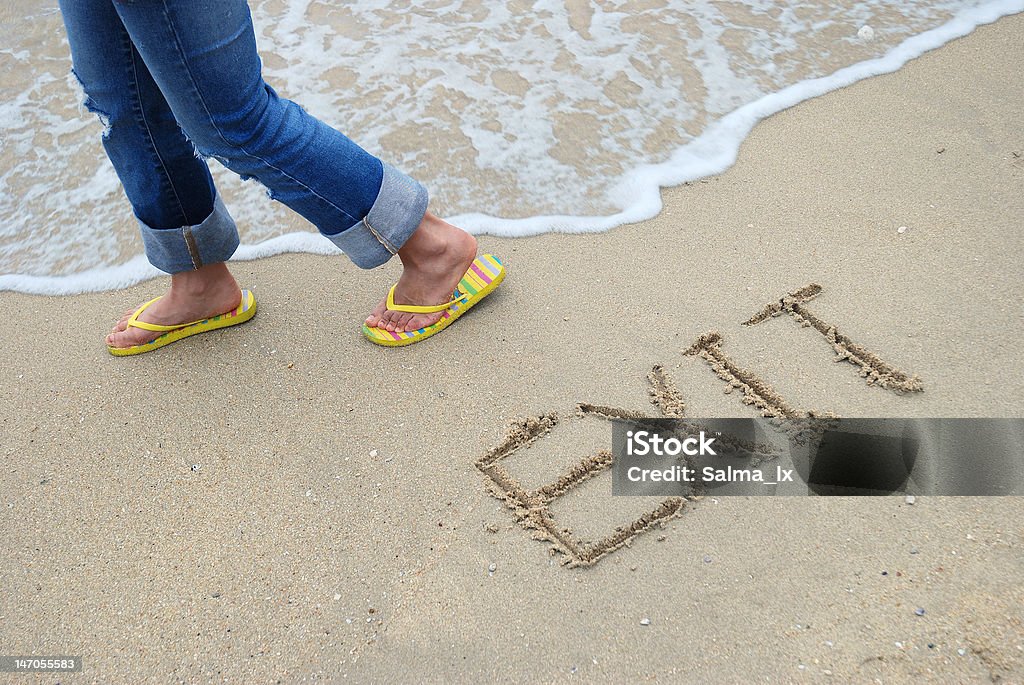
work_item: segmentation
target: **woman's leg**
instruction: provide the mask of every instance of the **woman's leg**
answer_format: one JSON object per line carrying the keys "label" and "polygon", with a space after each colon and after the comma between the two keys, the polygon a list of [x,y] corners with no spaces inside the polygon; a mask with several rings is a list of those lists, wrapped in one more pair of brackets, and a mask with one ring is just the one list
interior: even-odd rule
{"label": "woman's leg", "polygon": [[[418,183],[363,150],[345,136],[310,115],[293,102],[279,97],[263,80],[248,6],[245,0],[138,0],[114,5],[121,20],[184,131],[202,155],[211,156],[244,177],[254,177],[267,187],[270,195],[304,216],[362,268],[374,268],[399,253],[405,268],[395,299],[404,304],[433,304],[446,301],[476,254],[475,239],[427,213],[427,191]],[[418,315],[378,312],[368,320],[381,319],[393,326],[421,327],[440,315]]]}
{"label": "woman's leg", "polygon": [[[156,267],[173,274],[170,293],[143,313],[142,319],[151,323],[172,324],[213,316],[237,307],[240,297],[239,289],[223,263],[238,246],[238,234],[232,219],[218,199],[208,168],[185,137],[122,24],[110,0],[78,0],[60,3],[69,38],[75,74],[86,93],[86,107],[97,113],[104,125],[102,143],[124,187],[139,223],[148,258]],[[135,328],[124,331],[125,316],[108,339],[108,344],[124,347],[144,342],[160,334]]]}

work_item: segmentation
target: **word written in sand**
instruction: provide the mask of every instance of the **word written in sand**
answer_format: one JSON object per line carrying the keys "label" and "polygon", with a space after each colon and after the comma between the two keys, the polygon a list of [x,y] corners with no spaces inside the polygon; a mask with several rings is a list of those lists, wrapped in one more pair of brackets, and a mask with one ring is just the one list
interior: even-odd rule
{"label": "word written in sand", "polygon": [[[613,458],[609,451],[601,451],[583,459],[553,483],[528,492],[500,463],[519,449],[525,449],[555,428],[560,420],[554,412],[515,423],[503,442],[478,460],[475,465],[489,478],[492,493],[507,504],[521,524],[535,533],[535,537],[552,543],[554,550],[565,555],[564,563],[570,566],[590,565],[647,531],[680,515],[688,501],[698,501],[701,496],[667,498],[657,507],[626,526],[597,541],[578,540],[568,529],[558,527],[548,507],[555,499],[612,466]],[[806,420],[839,418],[830,412],[804,411],[792,405],[755,373],[738,365],[722,350],[723,338],[718,331],[710,331],[697,339],[683,354],[703,358],[726,386],[725,392],[742,391],[742,403],[753,407],[799,441],[805,431],[821,431],[820,423]],[[858,367],[867,384],[888,389],[898,393],[923,391],[923,384],[917,376],[910,376],[850,339],[809,310],[804,304],[822,292],[821,285],[811,284],[767,305],[743,325],[754,326],[770,318],[788,314],[804,327],[812,327],[824,336],[837,354],[837,361],[847,361]],[[680,393],[661,366],[655,366],[648,375],[649,395],[663,417],[683,418],[686,404]],[[635,411],[580,402],[578,416],[596,416],[608,419],[635,419],[654,418]],[[775,457],[774,451],[769,445],[743,444],[734,446],[745,450],[754,457],[754,462]],[[701,426],[686,424],[687,429],[696,434]]]}

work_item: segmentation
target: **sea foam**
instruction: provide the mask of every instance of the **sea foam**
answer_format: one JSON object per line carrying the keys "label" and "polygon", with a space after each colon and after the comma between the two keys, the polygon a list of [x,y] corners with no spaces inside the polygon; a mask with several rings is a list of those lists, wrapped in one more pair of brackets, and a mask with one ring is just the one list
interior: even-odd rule
{"label": "sea foam", "polygon": [[[371,1],[339,5],[303,0],[266,0],[251,3],[267,82],[381,157],[419,178],[431,189],[433,209],[473,232],[512,237],[551,232],[596,232],[654,217],[661,209],[660,189],[722,172],[735,162],[740,144],[759,120],[800,102],[875,75],[896,71],[911,59],[1008,14],[1024,11],[1024,0],[966,1],[846,1],[809,9],[805,3],[752,0],[743,3],[618,0],[591,2]],[[82,110],[67,79],[67,48],[53,10],[25,4],[24,19],[7,28],[0,63],[7,75],[0,104],[0,290],[56,294],[121,288],[159,273],[145,262],[126,200],[98,142],[100,125]],[[252,259],[284,252],[336,253],[335,249],[281,206],[268,201],[257,183],[242,183],[213,162],[214,178],[240,225],[243,244],[234,259]]]}

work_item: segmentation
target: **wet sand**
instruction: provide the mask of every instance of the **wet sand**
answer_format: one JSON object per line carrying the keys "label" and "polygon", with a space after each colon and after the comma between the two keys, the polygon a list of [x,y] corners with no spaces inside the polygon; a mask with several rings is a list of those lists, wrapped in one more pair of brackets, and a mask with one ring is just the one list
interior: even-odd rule
{"label": "wet sand", "polygon": [[[656,364],[675,385],[689,417],[753,415],[701,358],[682,355],[700,336],[717,329],[728,357],[766,382],[791,407],[850,416],[1019,416],[1024,402],[1020,262],[1024,208],[1024,47],[1024,17],[1009,17],[915,61],[904,69],[810,101],[761,123],[744,145],[737,165],[719,177],[664,191],[665,209],[656,219],[596,236],[549,235],[516,241],[482,237],[482,247],[503,257],[510,276],[495,294],[438,338],[401,350],[375,348],[362,338],[358,324],[396,276],[398,265],[361,273],[342,257],[291,255],[235,265],[236,275],[260,300],[255,321],[132,359],[112,359],[101,344],[107,325],[129,305],[160,293],[160,280],[117,292],[62,298],[0,295],[1,343],[8,361],[1,376],[4,475],[0,483],[0,645],[5,654],[76,654],[86,658],[82,675],[29,677],[32,682],[229,682],[525,680],[768,682],[1020,682],[1024,679],[1023,502],[1018,498],[741,498],[704,499],[587,567],[566,568],[493,496],[475,462],[502,441],[510,422],[557,411],[564,422],[534,448],[507,458],[506,468],[533,489],[611,443],[607,422],[574,416],[578,403],[651,412],[647,375]],[[786,315],[743,326],[769,303],[811,283],[824,289],[807,308],[868,351],[922,383],[923,392],[898,393],[864,380],[855,364],[837,363],[821,332]],[[658,504],[635,498],[612,498],[606,471],[555,497],[549,507],[558,523],[590,538],[611,534]]]}

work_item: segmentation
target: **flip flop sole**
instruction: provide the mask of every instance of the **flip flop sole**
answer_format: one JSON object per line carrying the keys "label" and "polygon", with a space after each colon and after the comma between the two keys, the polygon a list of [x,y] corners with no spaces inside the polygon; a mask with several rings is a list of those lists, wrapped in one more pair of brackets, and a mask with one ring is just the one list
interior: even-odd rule
{"label": "flip flop sole", "polygon": [[159,349],[172,343],[191,336],[244,323],[254,317],[257,310],[256,301],[252,293],[247,290],[243,290],[241,303],[238,308],[229,312],[186,326],[168,332],[147,343],[124,348],[119,348],[108,346],[108,351],[115,356],[128,356],[141,354]]}
{"label": "flip flop sole", "polygon": [[487,296],[505,279],[506,271],[499,258],[489,253],[475,259],[458,286],[459,292],[467,292],[471,294],[466,302],[452,306],[442,312],[442,318],[434,324],[417,330],[399,333],[377,328],[370,328],[363,323],[362,329],[364,336],[375,344],[390,347],[405,346],[419,342],[444,330],[473,306]]}

